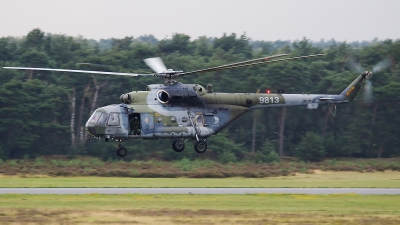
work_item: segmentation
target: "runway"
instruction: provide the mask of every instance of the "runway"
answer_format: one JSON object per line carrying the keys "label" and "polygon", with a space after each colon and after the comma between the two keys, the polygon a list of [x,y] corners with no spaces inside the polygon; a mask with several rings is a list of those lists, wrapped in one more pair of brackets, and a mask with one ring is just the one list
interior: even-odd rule
{"label": "runway", "polygon": [[215,194],[348,194],[350,193],[364,195],[400,195],[400,189],[370,188],[0,188],[0,194],[96,194],[170,194],[206,194],[210,195]]}

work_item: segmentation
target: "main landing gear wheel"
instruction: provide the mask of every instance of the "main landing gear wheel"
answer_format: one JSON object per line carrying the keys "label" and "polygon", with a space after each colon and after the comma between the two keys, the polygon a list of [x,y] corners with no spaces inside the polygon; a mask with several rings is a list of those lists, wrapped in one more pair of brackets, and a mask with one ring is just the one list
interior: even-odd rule
{"label": "main landing gear wheel", "polygon": [[185,146],[184,142],[182,141],[184,140],[174,140],[172,143],[172,147],[175,152],[182,152],[184,150]]}
{"label": "main landing gear wheel", "polygon": [[203,140],[198,140],[200,141],[196,141],[194,145],[194,148],[197,153],[204,153],[207,149],[207,143]]}
{"label": "main landing gear wheel", "polygon": [[117,155],[120,157],[125,157],[127,154],[127,150],[126,148],[121,146],[120,144],[117,149]]}

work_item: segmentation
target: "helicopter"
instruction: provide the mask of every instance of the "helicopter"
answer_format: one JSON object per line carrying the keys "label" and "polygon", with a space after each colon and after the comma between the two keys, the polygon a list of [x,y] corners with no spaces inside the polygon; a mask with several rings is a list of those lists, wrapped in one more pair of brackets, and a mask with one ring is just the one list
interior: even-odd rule
{"label": "helicopter", "polygon": [[[288,57],[288,54],[280,54],[188,72],[167,69],[161,58],[157,57],[143,60],[155,73],[144,74],[82,70],[18,67],[2,67],[6,69],[37,70],[95,74],[133,76],[152,76],[164,79],[164,84],[148,84],[145,91],[131,91],[120,96],[121,104],[113,104],[96,109],[85,124],[86,132],[93,138],[102,139],[106,142],[112,139],[116,140],[117,144],[116,154],[120,157],[125,157],[128,152],[126,148],[122,146],[121,142],[130,139],[153,139],[167,138],[172,139],[172,149],[176,152],[183,152],[186,143],[194,140],[194,150],[198,153],[204,153],[208,148],[206,139],[211,136],[217,134],[229,124],[250,110],[255,109],[275,107],[304,106],[308,109],[317,109],[320,104],[327,104],[331,111],[332,115],[336,114],[336,105],[342,103],[349,103],[355,98],[360,88],[363,80],[369,80],[373,71],[362,71],[357,78],[339,94],[303,94],[267,93],[225,93],[215,92],[212,85],[208,84],[206,88],[199,84],[186,84],[179,82],[179,78],[184,76],[201,73],[251,66],[322,56],[325,54],[310,55],[294,57]],[[372,87],[363,89],[372,91]],[[389,66],[385,64],[381,69]]]}

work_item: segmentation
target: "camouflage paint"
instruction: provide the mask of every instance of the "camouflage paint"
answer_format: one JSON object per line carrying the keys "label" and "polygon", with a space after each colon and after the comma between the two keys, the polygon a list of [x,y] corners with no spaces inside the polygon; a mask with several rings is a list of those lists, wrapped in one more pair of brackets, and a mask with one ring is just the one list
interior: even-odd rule
{"label": "camouflage paint", "polygon": [[[308,105],[312,104],[317,107],[320,104],[336,104],[349,102],[353,100],[360,88],[362,80],[366,77],[361,74],[339,95],[317,94],[271,94],[249,93],[219,93],[213,92],[209,94],[203,86],[196,84],[186,84],[178,83],[171,85],[158,84],[148,85],[146,91],[135,91],[124,94],[120,97],[124,104],[104,106],[96,110],[93,115],[86,124],[86,129],[88,133],[97,138],[113,138],[121,140],[136,138],[152,139],[159,138],[195,138],[197,136],[202,138],[206,138],[219,132],[229,124],[247,112],[251,109],[277,107]],[[117,113],[119,117],[119,125],[113,127],[106,122],[91,121],[97,112],[108,114]],[[140,115],[141,129],[141,135],[130,135],[129,114]]]}
{"label": "camouflage paint", "polygon": [[344,97],[344,102],[349,102],[353,101],[358,92],[361,87],[361,83],[365,77],[366,76],[360,75],[339,95],[345,96]]}

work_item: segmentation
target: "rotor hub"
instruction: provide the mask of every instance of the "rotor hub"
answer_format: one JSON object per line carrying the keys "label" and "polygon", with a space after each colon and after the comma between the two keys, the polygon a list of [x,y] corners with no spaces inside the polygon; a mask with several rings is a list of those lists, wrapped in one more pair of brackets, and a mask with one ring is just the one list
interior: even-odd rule
{"label": "rotor hub", "polygon": [[370,79],[372,75],[372,71],[365,71],[360,74],[366,79],[369,80]]}
{"label": "rotor hub", "polygon": [[182,75],[183,71],[174,71],[170,69],[170,70],[165,71],[161,73],[156,74],[155,76],[164,78],[164,84],[167,85],[172,85],[176,83],[178,83],[178,79],[180,76],[184,76]]}

